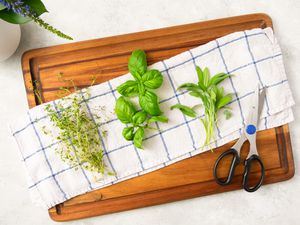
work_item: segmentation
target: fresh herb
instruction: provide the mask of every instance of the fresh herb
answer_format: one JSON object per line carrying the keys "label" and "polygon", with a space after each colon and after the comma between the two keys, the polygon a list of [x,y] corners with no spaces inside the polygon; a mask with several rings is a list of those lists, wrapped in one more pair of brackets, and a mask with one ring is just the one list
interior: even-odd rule
{"label": "fresh herb", "polygon": [[33,21],[41,27],[45,29],[62,38],[63,38],[70,40],[74,40],[68,35],[67,35],[50,25],[39,17],[43,14],[43,13],[48,12],[45,6],[41,0],[0,0],[0,19],[1,19],[7,22],[15,24],[22,24],[26,23],[30,21]]}
{"label": "fresh herb", "polygon": [[[224,88],[218,86],[221,82],[232,75],[224,73],[219,73],[211,77],[208,67],[203,70],[198,66],[196,66],[196,69],[198,77],[198,83],[185,83],[178,87],[179,90],[187,90],[191,96],[201,99],[205,114],[204,118],[199,118],[203,125],[206,133],[206,137],[204,145],[208,145],[214,140],[215,136],[214,132],[215,126],[217,122],[217,114],[220,109],[224,108],[224,114],[226,119],[229,119],[231,116],[230,108],[226,105],[232,101],[232,94],[224,94]],[[196,105],[192,108],[186,105],[176,104],[171,107],[171,109],[178,109],[184,114],[190,117],[197,117],[197,114],[195,110]]]}
{"label": "fresh herb", "polygon": [[[142,140],[143,140],[146,128],[155,129],[149,125],[155,122],[161,122],[165,123],[168,122],[168,118],[162,115],[162,111],[160,110],[158,97],[152,90],[160,87],[163,82],[163,77],[160,71],[154,69],[148,70],[147,67],[147,61],[145,52],[141,50],[134,50],[129,58],[128,67],[129,71],[135,80],[129,80],[117,87],[117,90],[122,96],[117,99],[115,110],[118,119],[123,123],[129,125],[129,127],[125,127],[122,132],[123,136],[126,140],[133,140],[134,144],[137,148],[142,148]],[[139,112],[129,99],[129,97],[136,97],[137,95],[141,109]]]}
{"label": "fresh herb", "polygon": [[[103,174],[107,173],[108,175],[112,175],[113,173],[107,170],[103,159],[104,153],[101,138],[105,138],[107,134],[106,130],[101,129],[100,124],[101,119],[106,116],[104,107],[94,108],[91,110],[96,111],[97,109],[98,113],[89,112],[86,104],[84,104],[90,96],[88,87],[85,91],[77,92],[69,96],[63,98],[55,104],[47,104],[44,109],[47,113],[54,127],[58,128],[58,133],[54,130],[47,130],[47,127],[41,127],[45,135],[50,135],[59,143],[56,149],[56,152],[64,162],[76,169],[80,167],[86,170]],[[63,74],[59,74],[58,79],[66,84],[64,87],[60,88],[60,90],[65,91],[65,95],[71,93],[70,87],[77,91],[77,88],[73,80],[64,78]]]}
{"label": "fresh herb", "polygon": [[[62,160],[71,166],[77,168],[81,166],[86,170],[99,173],[104,174],[106,167],[103,160],[103,148],[102,148],[100,136],[98,135],[99,123],[95,123],[88,113],[86,107],[82,107],[82,101],[84,101],[84,97],[76,93],[74,96],[64,99],[55,106],[48,104],[44,107],[49,116],[51,121],[55,127],[59,128],[59,133],[56,138],[60,143],[56,151],[60,156]],[[70,101],[71,105],[67,107],[62,104],[67,102],[65,101]],[[88,95],[86,92],[82,95]]]}
{"label": "fresh herb", "polygon": [[41,90],[41,86],[39,81],[35,80],[33,81],[29,81],[30,85],[28,88],[30,90],[34,93],[36,100],[38,104],[42,104],[43,102],[43,100]]}

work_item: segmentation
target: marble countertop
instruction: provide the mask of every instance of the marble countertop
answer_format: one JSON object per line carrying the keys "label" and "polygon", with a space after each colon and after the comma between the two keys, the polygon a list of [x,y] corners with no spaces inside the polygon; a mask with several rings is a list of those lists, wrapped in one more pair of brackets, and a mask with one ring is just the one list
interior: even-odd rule
{"label": "marble countertop", "polygon": [[[273,20],[275,32],[281,44],[287,73],[296,103],[294,109],[295,121],[290,124],[290,128],[296,171],[294,178],[284,182],[262,187],[258,192],[251,194],[241,191],[237,191],[204,197],[151,207],[66,223],[74,225],[119,224],[137,224],[141,225],[152,224],[158,225],[169,224],[207,224],[211,225],[222,224],[256,224],[273,225],[298,224],[300,217],[299,211],[300,205],[300,178],[297,167],[300,163],[300,141],[297,137],[300,133],[299,113],[300,89],[296,88],[300,81],[300,75],[296,72],[300,71],[300,1],[296,0],[267,0],[263,1],[255,0],[250,1],[234,0],[163,0],[125,0],[91,0],[83,2],[78,0],[61,1],[57,0],[43,0],[50,13],[43,16],[46,21],[74,37],[75,41],[83,40],[134,32],[225,17],[250,13],[261,12],[269,14]],[[22,53],[29,49],[59,44],[68,42],[41,29],[33,23],[22,25],[22,36],[20,45],[17,51],[10,59],[0,63],[0,92],[2,100],[0,107],[0,141],[1,145],[0,170],[0,225],[20,224],[24,225],[57,224],[50,220],[46,210],[35,207],[31,202],[26,187],[25,172],[19,157],[17,147],[9,133],[7,122],[28,109],[20,63]]]}

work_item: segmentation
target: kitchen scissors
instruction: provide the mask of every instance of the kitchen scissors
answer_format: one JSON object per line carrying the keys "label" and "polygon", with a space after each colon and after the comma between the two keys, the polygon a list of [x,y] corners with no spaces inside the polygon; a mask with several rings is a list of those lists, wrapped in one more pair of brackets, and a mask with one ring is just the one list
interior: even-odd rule
{"label": "kitchen scissors", "polygon": [[[230,184],[234,176],[235,169],[240,162],[240,152],[242,147],[244,143],[248,140],[250,144],[249,152],[246,159],[244,163],[244,169],[242,185],[244,189],[248,192],[253,192],[260,188],[264,180],[265,170],[263,162],[259,156],[257,151],[256,140],[256,134],[258,121],[262,106],[263,100],[265,96],[265,92],[264,88],[261,94],[259,92],[259,87],[258,85],[254,92],[252,103],[250,106],[249,114],[246,123],[245,127],[241,136],[233,146],[228,150],[222,153],[218,158],[215,163],[213,171],[214,178],[216,182],[220,185],[224,186]],[[227,177],[223,179],[219,178],[217,174],[219,164],[225,157],[232,155],[232,159]],[[256,161],[260,166],[260,178],[258,182],[253,186],[249,186],[249,178],[250,172],[252,165]]]}

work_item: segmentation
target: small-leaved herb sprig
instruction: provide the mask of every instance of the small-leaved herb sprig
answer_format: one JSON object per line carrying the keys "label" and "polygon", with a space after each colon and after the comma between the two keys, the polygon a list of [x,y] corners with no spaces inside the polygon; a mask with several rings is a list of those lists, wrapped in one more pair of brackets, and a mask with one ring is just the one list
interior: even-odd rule
{"label": "small-leaved herb sprig", "polygon": [[[232,75],[224,73],[219,73],[211,77],[208,67],[202,71],[200,67],[196,65],[196,69],[198,77],[198,83],[185,83],[178,87],[179,91],[184,89],[188,91],[190,95],[201,99],[205,114],[204,118],[200,118],[205,130],[206,134],[204,145],[208,145],[215,140],[215,136],[214,132],[217,121],[217,114],[220,109],[225,108],[224,112],[226,119],[229,119],[231,116],[230,108],[226,105],[232,101],[232,94],[224,94],[224,88],[218,86],[221,82]],[[196,105],[192,108],[185,105],[180,104],[176,104],[171,107],[172,110],[176,108],[186,115],[190,117],[197,117],[197,114],[195,110]]]}
{"label": "small-leaved herb sprig", "polygon": [[[48,115],[54,127],[58,128],[58,134],[54,134],[53,130],[49,130],[47,127],[43,127],[43,130],[46,135],[51,135],[59,144],[57,145],[56,152],[65,163],[76,169],[80,167],[89,171],[104,174],[112,175],[115,174],[107,170],[107,168],[104,162],[104,152],[101,138],[106,137],[106,131],[101,129],[100,122],[95,121],[100,121],[102,116],[105,116],[105,109],[101,106],[99,113],[90,115],[86,105],[83,103],[90,98],[89,88],[76,92],[70,96],[64,97],[54,105],[55,104],[46,104],[44,108]],[[72,80],[66,80],[61,73],[58,78],[67,84],[62,90],[70,93],[70,88],[77,90],[77,88]],[[100,136],[98,132],[102,132]]]}
{"label": "small-leaved herb sprig", "polygon": [[[160,87],[163,82],[163,77],[160,71],[154,69],[148,70],[147,67],[147,61],[145,52],[141,50],[134,50],[129,58],[128,67],[129,71],[135,80],[129,80],[117,87],[117,90],[122,96],[117,99],[115,110],[118,119],[123,123],[129,125],[122,130],[123,137],[127,140],[134,140],[134,145],[138,148],[142,148],[142,142],[146,128],[152,128],[149,124],[156,122],[168,122],[168,118],[162,115],[159,105],[158,97],[152,90]],[[138,97],[141,110],[137,110],[129,98],[138,96]]]}

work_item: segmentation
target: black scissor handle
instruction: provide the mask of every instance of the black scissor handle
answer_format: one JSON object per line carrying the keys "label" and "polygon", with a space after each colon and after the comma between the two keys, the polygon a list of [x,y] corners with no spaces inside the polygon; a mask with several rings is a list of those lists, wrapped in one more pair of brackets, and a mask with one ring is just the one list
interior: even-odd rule
{"label": "black scissor handle", "polygon": [[[213,175],[215,180],[218,184],[223,186],[226,185],[230,184],[234,175],[234,173],[236,166],[240,163],[240,159],[239,154],[235,149],[232,148],[222,153],[218,158],[215,163],[213,171]],[[229,170],[228,175],[225,179],[222,179],[218,177],[217,172],[219,164],[226,156],[231,155],[233,156]]]}
{"label": "black scissor handle", "polygon": [[[262,161],[258,155],[255,154],[251,156],[246,160],[245,161],[245,168],[243,178],[243,188],[248,192],[253,192],[259,189],[263,182],[265,174],[265,171],[264,166]],[[253,187],[249,187],[248,181],[249,179],[249,175],[251,170],[251,166],[254,161],[256,161],[259,163],[261,170],[261,176],[258,183],[254,186]]]}

